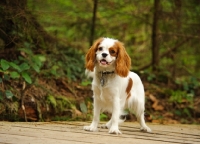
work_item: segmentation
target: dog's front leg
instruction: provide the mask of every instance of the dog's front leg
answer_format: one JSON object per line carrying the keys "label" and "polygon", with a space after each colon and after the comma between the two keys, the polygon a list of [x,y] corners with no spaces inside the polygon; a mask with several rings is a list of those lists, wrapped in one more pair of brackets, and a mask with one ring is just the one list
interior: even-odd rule
{"label": "dog's front leg", "polygon": [[118,122],[119,124],[120,110],[120,99],[118,95],[114,95],[113,97],[113,101],[112,105],[113,103],[112,113],[111,122],[111,126],[109,132],[109,133],[118,134],[123,134],[119,131]]}
{"label": "dog's front leg", "polygon": [[84,130],[89,131],[97,131],[98,129],[98,127],[97,129],[100,117],[100,110],[101,112],[100,102],[97,98],[96,99],[94,95],[94,107],[93,116],[93,120],[91,124],[89,125],[91,126],[84,126]]}

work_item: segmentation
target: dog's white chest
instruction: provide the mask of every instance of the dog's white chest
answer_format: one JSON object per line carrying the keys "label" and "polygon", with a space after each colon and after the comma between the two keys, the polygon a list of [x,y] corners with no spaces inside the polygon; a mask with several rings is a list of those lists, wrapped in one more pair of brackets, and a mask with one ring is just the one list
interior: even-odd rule
{"label": "dog's white chest", "polygon": [[113,98],[113,97],[110,93],[107,88],[105,88],[101,87],[100,90],[101,94],[100,95],[100,100],[104,103],[108,103],[112,102]]}

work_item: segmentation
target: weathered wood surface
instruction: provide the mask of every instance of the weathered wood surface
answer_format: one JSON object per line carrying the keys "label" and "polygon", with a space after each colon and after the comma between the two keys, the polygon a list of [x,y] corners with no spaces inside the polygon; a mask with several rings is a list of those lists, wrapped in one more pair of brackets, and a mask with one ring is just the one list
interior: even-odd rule
{"label": "weathered wood surface", "polygon": [[154,132],[150,133],[140,132],[138,123],[130,123],[126,122],[120,125],[120,129],[123,134],[119,135],[108,134],[108,130],[99,128],[99,132],[88,132],[83,130],[83,126],[90,124],[85,122],[43,122],[45,123],[37,122],[28,123],[20,122],[0,122],[0,143],[5,144],[56,144],[87,144],[91,143],[98,144],[126,144],[130,143],[139,144],[160,144],[164,143],[187,144],[200,144],[200,125],[168,125],[148,124]]}

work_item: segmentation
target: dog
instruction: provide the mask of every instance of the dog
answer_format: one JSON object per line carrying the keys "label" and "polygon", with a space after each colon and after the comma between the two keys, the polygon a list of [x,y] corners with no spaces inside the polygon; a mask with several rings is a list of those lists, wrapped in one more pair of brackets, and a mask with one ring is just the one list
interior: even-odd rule
{"label": "dog", "polygon": [[119,128],[119,123],[124,121],[120,119],[120,116],[124,115],[124,110],[128,110],[136,115],[137,119],[140,124],[142,131],[151,132],[151,130],[145,123],[144,117],[145,103],[145,99],[144,88],[141,80],[139,76],[135,73],[130,71],[131,64],[131,60],[125,49],[124,45],[119,41],[115,39],[109,38],[98,38],[94,43],[88,51],[85,58],[86,64],[85,63],[87,73],[90,73],[93,77],[92,85],[94,104],[93,119],[92,123],[88,126],[84,126],[83,130],[90,131],[98,131],[98,124],[100,120],[100,112],[106,111],[112,113],[111,119],[102,127],[109,128],[109,133],[114,134],[122,134]]}

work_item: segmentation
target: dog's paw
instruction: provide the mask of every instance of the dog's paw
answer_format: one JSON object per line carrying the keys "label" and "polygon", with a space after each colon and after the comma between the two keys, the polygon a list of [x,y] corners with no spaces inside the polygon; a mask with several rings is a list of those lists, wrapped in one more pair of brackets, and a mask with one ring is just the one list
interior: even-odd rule
{"label": "dog's paw", "polygon": [[116,135],[121,134],[122,134],[117,127],[111,127],[109,131],[110,134],[118,134]]}
{"label": "dog's paw", "polygon": [[89,126],[85,126],[82,128],[86,131],[90,131],[95,132],[93,131],[98,131],[97,127]]}
{"label": "dog's paw", "polygon": [[150,133],[153,131],[148,127],[147,126],[145,127],[141,127],[140,130],[143,131]]}
{"label": "dog's paw", "polygon": [[100,128],[107,129],[109,128],[105,125],[107,124],[104,124],[100,126],[102,127]]}

